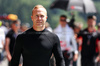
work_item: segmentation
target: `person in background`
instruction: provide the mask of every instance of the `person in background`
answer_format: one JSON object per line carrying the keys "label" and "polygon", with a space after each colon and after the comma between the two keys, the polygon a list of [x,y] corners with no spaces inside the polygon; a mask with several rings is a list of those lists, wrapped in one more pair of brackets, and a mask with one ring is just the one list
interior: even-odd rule
{"label": "person in background", "polygon": [[29,29],[30,25],[27,23],[23,24],[21,26],[21,32],[23,32]]}
{"label": "person in background", "polygon": [[87,23],[88,27],[82,31],[80,33],[78,36],[78,41],[80,38],[80,41],[78,42],[81,46],[82,47],[80,51],[81,51],[81,66],[94,66],[94,60],[95,48],[95,44],[92,43],[92,37],[94,37],[96,31],[95,27],[96,23],[96,16],[92,15],[91,15],[87,17]]}
{"label": "person in background", "polygon": [[[79,34],[81,33],[83,25],[81,22],[75,22],[74,25],[74,31],[75,37],[77,41],[78,42],[81,40],[79,39],[77,39]],[[78,43],[78,52],[79,51],[80,53],[81,49],[81,44]]]}
{"label": "person in background", "polygon": [[73,29],[74,29],[75,17],[75,16],[74,12],[71,12],[71,14],[72,18],[71,18],[69,23],[67,24]]}
{"label": "person in background", "polygon": [[94,34],[96,34],[95,37],[92,37],[92,42],[90,43],[95,44],[95,57],[96,57],[94,61],[95,61],[95,66],[100,66],[100,23],[98,23],[97,26],[97,32]]}
{"label": "person in background", "polygon": [[51,32],[52,32],[52,28],[51,28],[49,23],[47,21],[45,24],[45,28]]}
{"label": "person in background", "polygon": [[5,22],[3,21],[0,21],[1,22],[2,22],[2,24],[0,28],[4,30],[5,35],[6,35],[9,29],[7,28]]}
{"label": "person in background", "polygon": [[78,60],[74,62],[73,61],[73,66],[76,66],[80,64],[80,45],[78,43],[78,39],[77,41],[78,35],[82,30],[83,24],[80,22],[75,22],[74,25],[74,35],[77,42],[77,47],[79,48],[77,48],[79,52],[78,53]]}
{"label": "person in background", "polygon": [[60,40],[60,42],[61,50],[62,50],[65,62],[65,65],[68,66],[72,65],[73,63],[72,62],[77,60],[78,57],[78,53],[76,41],[74,36],[74,32],[72,28],[70,28],[66,21],[67,17],[68,16],[62,15],[61,14],[60,19],[59,23],[60,23],[57,28],[54,29],[54,33],[57,34]]}
{"label": "person in background", "polygon": [[11,62],[13,51],[14,51],[13,47],[14,49],[15,40],[19,33],[18,32],[20,28],[20,21],[18,20],[14,21],[12,21],[11,26],[11,28],[8,32],[6,36],[5,49],[7,54],[7,58],[9,62],[9,64],[7,65],[11,66],[10,60]]}
{"label": "person in background", "polygon": [[33,27],[29,29],[23,33],[19,35],[18,36],[16,40],[15,47],[14,46],[14,51],[11,62],[11,66],[18,66],[20,57],[22,53],[23,59],[23,66],[49,66],[49,61],[52,54],[53,53],[55,57],[56,61],[56,66],[65,66],[64,60],[63,57],[60,46],[60,43],[58,38],[57,35],[56,35],[53,33],[45,29],[45,23],[47,19],[47,10],[41,5],[37,5],[33,8],[32,13],[32,14],[31,18],[33,22]]}
{"label": "person in background", "polygon": [[5,38],[5,34],[3,29],[1,29],[2,22],[0,22],[0,63],[2,60],[2,53],[4,48]]}

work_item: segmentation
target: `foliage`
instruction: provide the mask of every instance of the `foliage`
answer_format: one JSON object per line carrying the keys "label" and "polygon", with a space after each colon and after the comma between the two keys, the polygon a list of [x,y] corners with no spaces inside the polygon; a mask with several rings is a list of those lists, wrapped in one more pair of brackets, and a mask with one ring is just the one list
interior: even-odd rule
{"label": "foliage", "polygon": [[[32,10],[35,5],[40,4],[42,5],[47,9],[48,13],[48,18],[47,23],[48,21],[53,29],[58,25],[59,21],[59,17],[62,13],[63,14],[67,15],[70,20],[71,18],[71,12],[63,11],[65,10],[55,9],[51,10],[50,7],[51,3],[55,0],[0,0],[0,15],[7,14],[17,14],[19,18],[22,22],[22,23],[26,23],[26,22],[30,23],[31,27],[32,25],[31,16]],[[76,21],[79,22],[83,22],[85,25],[84,27],[86,27],[86,19],[85,21],[82,16],[81,18],[80,15],[78,12],[74,12],[76,16],[75,17]],[[98,7],[100,6],[98,2],[95,3],[97,8]],[[100,12],[100,8],[98,8],[99,13]]]}

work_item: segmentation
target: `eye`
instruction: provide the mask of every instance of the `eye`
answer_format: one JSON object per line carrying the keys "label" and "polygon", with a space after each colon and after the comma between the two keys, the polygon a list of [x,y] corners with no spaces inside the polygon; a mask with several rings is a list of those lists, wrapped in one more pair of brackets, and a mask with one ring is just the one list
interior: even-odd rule
{"label": "eye", "polygon": [[41,15],[42,19],[44,16],[45,15]]}
{"label": "eye", "polygon": [[38,17],[38,15],[35,16]]}

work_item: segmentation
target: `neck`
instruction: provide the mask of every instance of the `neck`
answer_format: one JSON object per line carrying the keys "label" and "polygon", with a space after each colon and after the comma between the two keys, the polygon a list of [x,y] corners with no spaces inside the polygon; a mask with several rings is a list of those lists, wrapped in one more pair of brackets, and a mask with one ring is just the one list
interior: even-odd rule
{"label": "neck", "polygon": [[39,27],[35,27],[33,24],[33,29],[36,31],[43,31],[45,28],[45,26]]}
{"label": "neck", "polygon": [[96,27],[88,27],[88,31],[91,32],[93,32],[95,28]]}
{"label": "neck", "polygon": [[14,29],[13,30],[17,35],[18,31],[19,30]]}
{"label": "neck", "polygon": [[61,25],[62,28],[63,26],[63,28],[67,26],[65,25]]}

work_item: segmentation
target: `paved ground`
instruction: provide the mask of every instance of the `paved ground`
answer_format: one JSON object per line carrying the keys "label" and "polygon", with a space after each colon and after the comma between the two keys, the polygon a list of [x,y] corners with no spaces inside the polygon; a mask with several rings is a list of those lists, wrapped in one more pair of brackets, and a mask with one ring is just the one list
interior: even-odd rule
{"label": "paved ground", "polygon": [[0,62],[0,66],[8,66],[8,62],[7,58],[4,58],[2,62]]}
{"label": "paved ground", "polygon": [[81,55],[79,54],[77,62],[77,66],[81,66]]}

